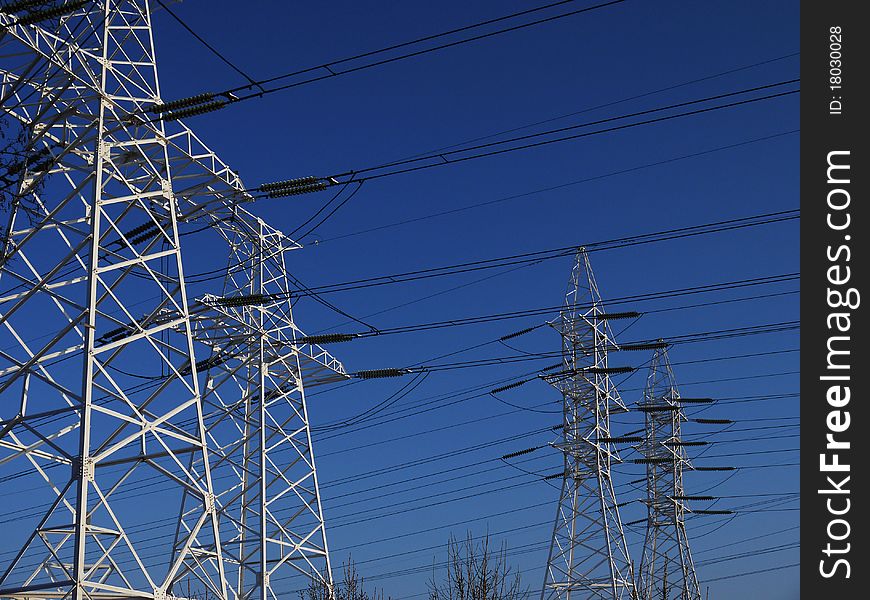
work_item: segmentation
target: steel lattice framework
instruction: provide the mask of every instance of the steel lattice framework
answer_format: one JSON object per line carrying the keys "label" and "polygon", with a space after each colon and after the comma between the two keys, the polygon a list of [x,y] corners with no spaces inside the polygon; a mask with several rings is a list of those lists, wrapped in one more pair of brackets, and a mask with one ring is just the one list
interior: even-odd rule
{"label": "steel lattice framework", "polygon": [[[9,475],[42,483],[31,499],[39,519],[13,557],[0,559],[0,596],[28,598],[168,597],[185,595],[184,587],[206,597],[276,597],[269,580],[275,572],[300,572],[329,585],[331,577],[303,386],[345,377],[343,367],[319,347],[301,344],[291,310],[284,252],[299,246],[238,205],[250,198],[236,175],[182,123],[151,120],[146,108],[160,101],[148,0],[108,0],[84,3],[76,12],[40,24],[19,24],[17,15],[0,12],[0,81],[4,112],[19,121],[27,132],[27,153],[5,233],[0,285],[0,468],[24,468]],[[193,222],[210,224],[230,247],[232,263],[223,294],[190,303],[181,260],[180,227]],[[147,523],[138,513],[139,493],[151,493]]]}
{"label": "steel lattice framework", "polygon": [[665,347],[656,351],[651,362],[643,399],[639,407],[645,414],[646,437],[641,447],[647,471],[647,529],[638,578],[640,594],[643,600],[701,600],[701,592],[690,550],[684,521],[687,497],[683,485],[683,470],[690,466],[681,435],[681,423],[686,420],[666,347]]}
{"label": "steel lattice framework", "polygon": [[210,356],[200,362],[199,368],[209,371],[204,396],[208,414],[207,430],[213,450],[220,457],[211,468],[222,483],[218,501],[223,521],[232,527],[232,536],[224,539],[224,550],[233,569],[234,588],[240,598],[278,598],[271,583],[276,573],[301,572],[329,588],[332,584],[324,523],[320,502],[303,381],[309,386],[344,378],[343,367],[319,347],[304,344],[303,333],[294,325],[284,253],[299,247],[280,232],[260,221],[254,236],[236,234],[226,239],[233,250],[223,296],[206,295],[201,301],[202,312],[195,317],[197,338],[210,347]]}
{"label": "steel lattice framework", "polygon": [[611,441],[610,416],[613,412],[627,410],[610,378],[608,363],[608,348],[615,347],[587,252],[581,248],[577,254],[560,318],[553,324],[562,337],[562,370],[546,378],[563,393],[563,439],[554,445],[564,453],[564,473],[547,566],[542,598],[559,598],[623,600],[634,597],[633,569],[620,518],[611,473],[612,461],[619,458]]}

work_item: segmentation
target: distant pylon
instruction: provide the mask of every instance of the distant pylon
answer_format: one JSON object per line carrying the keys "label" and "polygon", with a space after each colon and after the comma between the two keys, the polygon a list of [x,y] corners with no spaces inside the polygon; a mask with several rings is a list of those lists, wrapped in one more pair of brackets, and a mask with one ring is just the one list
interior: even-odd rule
{"label": "distant pylon", "polygon": [[701,600],[701,593],[690,550],[684,521],[685,503],[690,498],[685,495],[683,484],[683,469],[689,465],[681,435],[681,423],[685,418],[666,346],[655,351],[650,368],[643,399],[639,407],[645,414],[645,440],[641,447],[647,472],[647,531],[639,571],[639,592],[642,600]]}
{"label": "distant pylon", "polygon": [[624,411],[625,407],[611,379],[607,350],[615,346],[586,250],[581,248],[577,254],[560,318],[552,324],[562,336],[562,370],[546,378],[563,394],[563,438],[556,446],[564,453],[564,474],[541,599],[620,600],[635,598],[633,569],[619,514],[611,473],[611,462],[616,456],[610,433],[610,416],[612,411]]}

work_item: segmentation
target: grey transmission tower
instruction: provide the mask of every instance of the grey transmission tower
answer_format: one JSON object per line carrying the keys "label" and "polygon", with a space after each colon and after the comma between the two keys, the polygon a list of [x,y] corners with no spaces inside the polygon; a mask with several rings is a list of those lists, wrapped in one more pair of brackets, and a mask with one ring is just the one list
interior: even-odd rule
{"label": "grey transmission tower", "polygon": [[667,346],[655,351],[651,364],[642,402],[638,408],[645,413],[646,438],[641,447],[647,472],[647,531],[638,576],[640,596],[643,600],[701,600],[701,592],[690,550],[684,520],[687,501],[707,498],[686,496],[683,484],[683,469],[690,467],[685,447],[693,442],[683,442],[681,435],[681,424],[685,419],[680,396],[669,360]]}
{"label": "grey transmission tower", "polygon": [[[0,598],[163,598],[195,595],[220,598],[275,598],[272,574],[301,573],[327,585],[331,578],[302,380],[315,383],[345,377],[342,366],[318,346],[306,344],[291,315],[284,252],[298,246],[237,205],[250,198],[235,173],[178,120],[155,121],[147,109],[160,100],[148,0],[5,2],[0,10],[0,90],[5,113],[20,122],[26,137],[13,206],[5,226],[0,281],[0,470],[31,488],[21,502],[37,517],[4,527],[5,542],[19,548],[0,562]],[[191,302],[182,267],[179,223],[206,222],[230,245],[231,258],[243,266],[233,269],[222,294]]]}
{"label": "grey transmission tower", "polygon": [[577,254],[560,318],[553,323],[562,337],[562,370],[547,377],[548,381],[563,393],[563,438],[556,446],[564,453],[564,473],[542,595],[543,599],[562,598],[580,600],[595,599],[622,600],[635,598],[633,569],[624,534],[611,475],[611,462],[617,458],[610,431],[611,412],[627,410],[609,375],[620,370],[608,367],[608,349],[615,346],[587,252],[582,248]]}

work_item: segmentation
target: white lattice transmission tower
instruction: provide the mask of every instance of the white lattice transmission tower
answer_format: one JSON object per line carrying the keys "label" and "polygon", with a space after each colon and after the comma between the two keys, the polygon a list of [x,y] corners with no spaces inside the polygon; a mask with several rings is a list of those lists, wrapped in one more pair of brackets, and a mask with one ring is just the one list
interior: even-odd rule
{"label": "white lattice transmission tower", "polygon": [[[278,598],[278,580],[298,574],[329,587],[332,580],[303,386],[346,377],[342,365],[319,347],[306,343],[292,316],[285,254],[300,246],[238,205],[251,199],[238,177],[180,121],[155,119],[149,108],[161,101],[148,0],[95,0],[58,2],[4,2],[0,14],[0,94],[5,116],[19,122],[25,138],[3,236],[0,264],[0,480],[27,493],[10,492],[3,530],[7,552],[0,554],[0,598]],[[213,228],[229,251],[231,265],[223,290],[193,299],[183,273],[182,236],[190,226]]]}
{"label": "white lattice transmission tower", "polygon": [[562,439],[554,445],[564,454],[564,471],[542,595],[543,599],[594,599],[623,600],[635,597],[633,569],[619,513],[611,472],[612,463],[618,459],[610,427],[611,414],[627,410],[609,376],[621,369],[608,367],[608,353],[615,345],[587,252],[582,248],[577,254],[569,283],[563,310],[553,325],[560,333],[562,341],[562,368],[546,377],[563,395]]}
{"label": "white lattice transmission tower", "polygon": [[637,406],[645,415],[645,440],[640,447],[646,467],[647,495],[647,530],[638,575],[638,586],[642,600],[701,600],[701,592],[690,549],[685,525],[686,503],[692,500],[711,499],[706,497],[687,496],[683,484],[683,471],[691,467],[685,448],[694,442],[683,442],[680,425],[686,420],[681,399],[669,359],[668,348],[664,346],[656,351],[651,362],[642,402]]}

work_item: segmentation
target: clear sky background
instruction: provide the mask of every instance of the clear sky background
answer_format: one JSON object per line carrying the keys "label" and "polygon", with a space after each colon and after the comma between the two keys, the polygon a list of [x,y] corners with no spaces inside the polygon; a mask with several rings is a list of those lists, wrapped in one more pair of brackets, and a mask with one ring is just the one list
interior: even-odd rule
{"label": "clear sky background", "polygon": [[[528,133],[798,78],[798,1],[636,1],[287,91],[188,120],[188,125],[253,187],[262,182],[364,168],[546,120],[519,133]],[[553,248],[798,208],[798,98],[794,96],[369,182],[291,256],[289,268],[309,286]],[[521,363],[434,372],[409,393],[358,426],[315,432],[315,450],[335,571],[351,555],[368,581],[395,598],[423,597],[433,564],[444,560],[447,537],[486,534],[507,545],[510,563],[534,591],[541,588],[558,491],[540,477],[561,469],[558,451],[544,448],[505,464],[499,456],[556,440],[548,427],[559,422],[560,394],[540,381],[499,396],[522,410],[464,390],[489,388],[556,362],[532,357]],[[688,473],[686,492],[723,497],[705,508],[734,509],[736,516],[693,516],[687,523],[700,579],[714,600],[738,597],[793,600],[799,596],[796,564],[798,533],[798,333],[792,331],[674,346],[670,353],[683,395],[719,398],[702,416],[737,420],[730,429],[688,423],[686,437],[717,442],[697,454],[696,465],[742,467],[734,473]],[[539,5],[532,1],[475,2],[308,2],[189,0],[171,6],[188,24],[256,79],[291,71]],[[798,222],[790,222],[596,253],[591,258],[604,299],[798,271]],[[559,305],[573,262],[568,257],[535,264],[333,294],[328,298],[345,312],[381,328]],[[538,317],[360,340],[330,348],[349,370],[454,362],[559,350],[558,335],[547,327],[511,341],[512,349],[492,340],[544,322]],[[788,283],[614,306],[648,313],[639,320],[615,323],[621,342],[797,320],[797,281]],[[154,26],[163,96],[168,100],[245,83],[162,11],[155,11]],[[345,420],[378,404],[408,384],[407,378],[311,390],[308,406],[314,426]],[[249,209],[289,233],[331,197],[324,193],[258,203]],[[307,332],[360,330],[359,326],[307,298],[296,304],[296,319]],[[183,248],[188,274],[223,267],[226,258],[192,242]],[[642,498],[637,465],[614,468],[620,502]],[[619,382],[627,403],[641,398],[644,368]],[[771,62],[614,105],[616,101],[763,62]],[[647,353],[625,353],[612,363],[644,367]],[[645,509],[637,501],[623,508],[624,522],[642,518]],[[626,529],[638,562],[643,528]],[[617,418],[617,431],[628,431],[639,416]],[[302,586],[300,578],[280,583],[289,592]],[[437,361],[432,358],[475,346],[479,347]]]}

